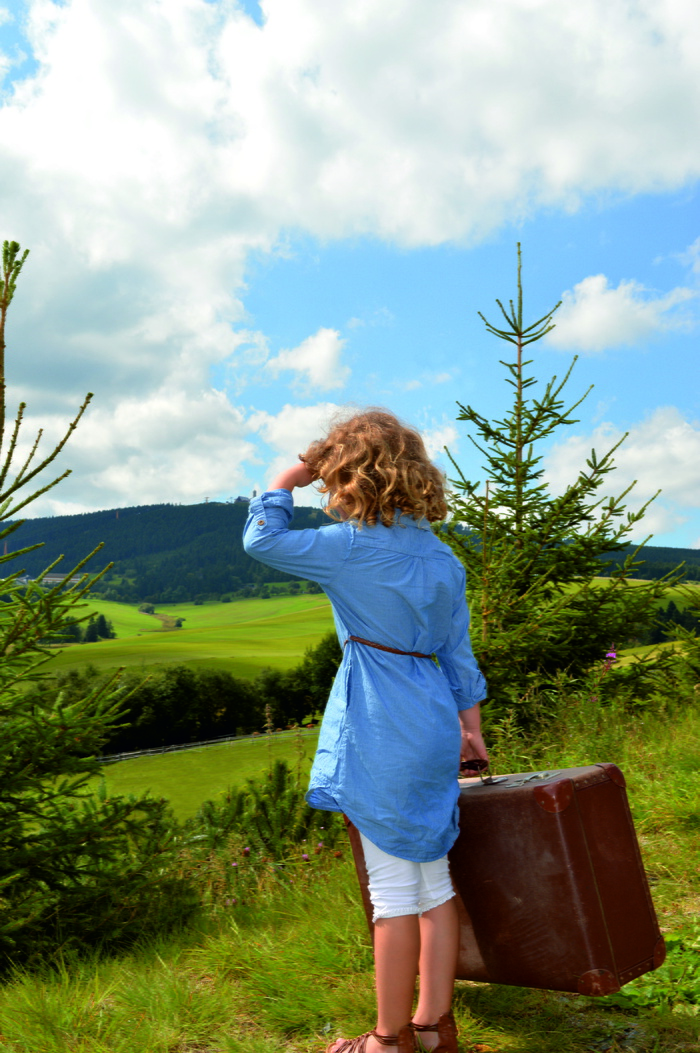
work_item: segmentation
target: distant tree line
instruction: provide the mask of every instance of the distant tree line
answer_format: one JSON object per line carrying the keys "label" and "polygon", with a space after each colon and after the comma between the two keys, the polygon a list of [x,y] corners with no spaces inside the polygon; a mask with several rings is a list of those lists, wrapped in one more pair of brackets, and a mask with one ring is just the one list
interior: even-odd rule
{"label": "distant tree line", "polygon": [[[231,503],[210,502],[196,505],[154,505],[25,521],[12,537],[15,549],[42,542],[42,547],[21,557],[22,566],[31,577],[36,577],[54,560],[63,554],[65,567],[104,541],[101,558],[116,565],[94,586],[93,595],[120,602],[178,603],[206,599],[238,599],[262,594],[265,585],[298,579],[267,567],[247,556],[240,541],[249,506],[242,501]],[[317,527],[329,521],[320,509],[297,508],[291,528]]]}
{"label": "distant tree line", "polygon": [[[254,681],[238,678],[228,672],[174,665],[149,676],[140,671],[127,671],[121,678],[114,697],[121,710],[119,725],[110,729],[102,749],[104,755],[208,740],[231,735],[250,734],[264,730],[268,712],[275,728],[283,728],[310,720],[324,708],[342,653],[334,633],[330,633],[315,647],[308,648],[300,664],[287,672],[264,668]],[[89,665],[84,669],[58,673],[52,692],[66,706],[99,687],[107,679]],[[41,693],[46,697],[46,686]]]}
{"label": "distant tree line", "polygon": [[679,627],[700,635],[700,616],[691,609],[680,610],[674,602],[670,601],[665,608],[657,608],[655,624],[640,639],[640,644],[658,644],[673,638],[675,629]]}
{"label": "distant tree line", "polygon": [[[654,580],[677,572],[680,564],[684,581],[700,581],[700,550],[655,546],[645,546],[640,555],[641,565],[626,574],[628,578]],[[606,575],[623,564],[626,557],[634,553],[636,546],[628,545],[619,552],[605,554],[602,559],[611,565],[602,572]]]}
{"label": "distant tree line", "polygon": [[117,637],[112,623],[103,613],[91,618],[86,622],[70,622],[59,633],[43,642],[47,643],[92,643]]}
{"label": "distant tree line", "polygon": [[[105,545],[99,557],[116,565],[93,587],[93,595],[124,603],[179,603],[210,599],[232,600],[273,594],[272,584],[300,580],[267,567],[245,555],[240,539],[249,508],[246,501],[189,505],[161,504],[25,521],[12,537],[14,550],[43,541],[43,547],[20,558],[29,576],[37,576],[55,559],[64,553],[66,568],[102,541]],[[659,579],[685,560],[685,580],[700,580],[700,551],[649,546],[643,550],[643,563],[627,576]],[[314,528],[330,522],[320,509],[296,507],[292,529]],[[601,573],[608,574],[627,553],[627,549],[601,556]],[[299,585],[309,592],[319,587]]]}

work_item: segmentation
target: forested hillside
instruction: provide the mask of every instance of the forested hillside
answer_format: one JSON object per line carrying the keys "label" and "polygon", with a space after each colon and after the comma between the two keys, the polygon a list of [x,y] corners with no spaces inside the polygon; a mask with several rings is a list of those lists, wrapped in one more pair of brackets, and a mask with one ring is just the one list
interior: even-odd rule
{"label": "forested hillside", "polygon": [[[231,503],[211,502],[187,506],[167,504],[135,507],[75,515],[27,520],[9,539],[9,551],[44,541],[43,547],[22,557],[21,563],[31,577],[38,575],[60,555],[65,557],[60,566],[66,573],[101,542],[105,545],[94,561],[95,569],[113,561],[114,567],[92,590],[116,601],[164,603],[227,596],[260,594],[266,583],[295,580],[290,576],[271,569],[245,555],[240,537],[248,512],[247,502]],[[292,528],[317,527],[328,520],[319,509],[296,508]]]}
{"label": "forested hillside", "polygon": [[[105,546],[95,560],[95,567],[114,561],[115,566],[95,588],[95,592],[117,601],[162,603],[259,594],[268,583],[295,580],[247,557],[242,548],[241,535],[248,510],[246,501],[227,503],[212,502],[193,505],[150,505],[75,515],[27,520],[8,540],[9,551],[44,541],[44,547],[22,558],[22,565],[31,577],[38,575],[61,554],[65,557],[61,566],[66,572],[102,541]],[[658,578],[685,560],[688,580],[700,580],[700,550],[648,546],[644,551],[644,563],[635,574],[641,578]],[[329,521],[319,509],[296,507],[292,528],[317,527]]]}

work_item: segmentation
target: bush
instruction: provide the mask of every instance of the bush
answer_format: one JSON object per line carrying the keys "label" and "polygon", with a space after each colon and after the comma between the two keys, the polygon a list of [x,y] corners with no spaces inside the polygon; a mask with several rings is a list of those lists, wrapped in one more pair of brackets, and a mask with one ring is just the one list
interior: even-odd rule
{"label": "bush", "polygon": [[195,817],[186,824],[185,831],[190,840],[198,842],[201,850],[207,854],[228,846],[233,838],[239,847],[260,851],[278,862],[284,861],[301,845],[306,843],[312,853],[316,849],[333,848],[344,832],[344,824],[339,814],[312,809],[305,801],[306,782],[292,772],[286,761],[277,759],[265,776],[258,780],[247,780],[245,788],[229,790],[221,801],[207,801],[200,809]]}

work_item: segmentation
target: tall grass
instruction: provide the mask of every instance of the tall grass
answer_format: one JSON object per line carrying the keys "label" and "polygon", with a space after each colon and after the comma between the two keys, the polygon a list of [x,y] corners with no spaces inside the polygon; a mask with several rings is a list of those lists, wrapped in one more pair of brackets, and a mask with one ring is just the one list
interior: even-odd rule
{"label": "tall grass", "polygon": [[[341,842],[333,849],[299,845],[292,848],[283,865],[258,848],[245,855],[243,842],[232,835],[226,845],[204,858],[183,853],[180,866],[194,875],[207,905],[194,925],[166,939],[146,941],[121,957],[68,960],[43,973],[17,974],[0,991],[0,1049],[9,1053],[122,1053],[210,1053],[320,1050],[338,1034],[355,1035],[373,1025],[374,1001],[371,949],[348,849]],[[670,943],[667,964],[607,1000],[459,982],[454,999],[462,1053],[695,1053],[700,1046],[700,978],[697,973],[700,901],[700,707],[693,703],[671,715],[628,715],[584,697],[565,699],[556,726],[530,742],[507,716],[490,730],[496,770],[554,769],[598,761],[614,761],[623,769],[659,916]]]}

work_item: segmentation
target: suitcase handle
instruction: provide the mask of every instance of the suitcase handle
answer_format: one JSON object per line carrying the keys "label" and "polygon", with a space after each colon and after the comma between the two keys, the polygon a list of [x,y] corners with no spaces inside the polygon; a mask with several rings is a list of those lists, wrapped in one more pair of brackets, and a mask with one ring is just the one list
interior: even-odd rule
{"label": "suitcase handle", "polygon": [[476,773],[478,772],[482,785],[493,785],[507,780],[507,776],[495,777],[490,773],[489,761],[478,758],[460,762],[459,775],[467,772]]}
{"label": "suitcase handle", "polygon": [[489,767],[489,761],[479,758],[461,761],[459,768],[460,773],[467,772],[476,772],[480,773],[487,770]]}

